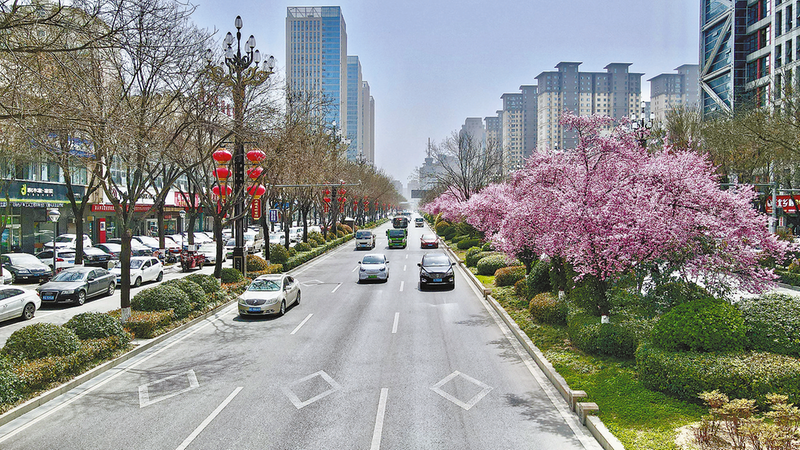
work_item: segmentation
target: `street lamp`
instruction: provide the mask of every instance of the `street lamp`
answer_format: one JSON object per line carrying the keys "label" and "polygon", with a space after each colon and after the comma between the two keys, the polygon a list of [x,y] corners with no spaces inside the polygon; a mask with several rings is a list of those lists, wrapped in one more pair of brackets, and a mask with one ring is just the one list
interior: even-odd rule
{"label": "street lamp", "polygon": [[642,148],[646,149],[649,135],[652,128],[652,118],[653,114],[651,112],[651,117],[647,118],[645,114],[645,109],[644,102],[642,102],[641,113],[637,121],[636,113],[631,116],[631,129],[636,139]]}
{"label": "street lamp", "polygon": [[223,84],[231,88],[233,97],[234,117],[233,129],[234,133],[233,172],[233,193],[235,197],[233,220],[233,234],[235,245],[233,251],[233,267],[244,274],[245,270],[244,228],[243,217],[245,199],[244,195],[245,162],[244,143],[242,137],[245,108],[245,91],[248,86],[255,87],[265,83],[273,72],[276,60],[271,56],[264,61],[262,68],[258,66],[262,63],[260,51],[255,49],[256,43],[254,36],[250,35],[245,44],[245,52],[242,54],[241,31],[243,24],[241,16],[237,16],[235,20],[237,49],[233,50],[234,36],[229,32],[223,41],[224,59],[224,65],[213,65],[213,53],[211,49],[207,49],[207,72],[210,78],[215,82]]}
{"label": "street lamp", "polygon": [[185,223],[186,211],[182,210],[178,213],[181,219],[181,252],[183,252],[184,248],[184,243]]}
{"label": "street lamp", "polygon": [[60,217],[60,212],[55,208],[48,211],[48,217],[50,221],[54,223],[53,248],[53,276],[56,272],[56,243],[57,223]]}

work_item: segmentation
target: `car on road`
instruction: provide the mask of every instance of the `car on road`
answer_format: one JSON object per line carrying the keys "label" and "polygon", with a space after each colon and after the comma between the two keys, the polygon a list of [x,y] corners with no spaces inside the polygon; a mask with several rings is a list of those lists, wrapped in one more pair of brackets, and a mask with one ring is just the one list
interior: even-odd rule
{"label": "car on road", "polygon": [[420,239],[420,244],[421,248],[438,248],[438,237],[434,234],[423,234]]}
{"label": "car on road", "polygon": [[83,259],[84,266],[97,267],[108,269],[113,266],[114,257],[110,254],[97,247],[84,248],[84,261]]}
{"label": "car on road", "polygon": [[367,281],[388,281],[389,277],[389,262],[384,254],[366,254],[359,263],[360,267],[358,273],[358,281],[359,283]]}
{"label": "car on road", "polygon": [[393,228],[402,228],[404,229],[408,227],[408,218],[403,216],[398,216],[393,218],[392,222]]}
{"label": "car on road", "polygon": [[[198,253],[202,254],[205,259],[205,263],[210,264],[216,264],[216,242],[202,244],[198,249]],[[222,262],[227,261],[225,249],[223,247],[222,258]]]}
{"label": "car on road", "polygon": [[406,248],[407,244],[407,229],[387,229],[388,247],[391,248]]}
{"label": "car on road", "polygon": [[[130,280],[131,286],[138,287],[144,282],[153,281],[160,282],[163,278],[163,265],[159,259],[155,257],[131,257],[130,264]],[[111,272],[115,275],[117,284],[121,284],[122,265],[118,260]]]}
{"label": "car on road", "polygon": [[13,286],[0,286],[0,321],[22,317],[25,321],[33,318],[36,310],[40,308],[41,304],[41,300],[36,292]]}
{"label": "car on road", "polygon": [[0,261],[4,270],[10,272],[13,284],[19,281],[35,281],[39,282],[49,279],[53,272],[50,266],[45,264],[33,255],[25,253],[8,253],[0,255]]}
{"label": "car on road", "polygon": [[[63,234],[55,237],[55,248],[69,248],[74,249],[76,245],[77,236],[74,234]],[[83,248],[92,247],[92,242],[87,234],[83,234]],[[46,242],[42,245],[45,248],[53,249],[53,241],[50,242]]]}
{"label": "car on road", "polygon": [[355,246],[356,250],[364,248],[369,249],[374,249],[376,245],[376,238],[375,234],[370,230],[358,230],[355,234]]}
{"label": "car on road", "polygon": [[[75,266],[75,250],[68,248],[57,248],[56,250],[55,267],[57,272],[58,271]],[[50,248],[38,253],[36,256],[42,263],[48,265],[52,270],[53,266],[53,250]]]}
{"label": "car on road", "polygon": [[416,218],[415,219],[415,227],[423,227],[424,225],[424,219],[420,217]]}
{"label": "car on road", "polygon": [[105,269],[89,267],[73,267],[62,271],[56,275],[48,282],[39,286],[36,290],[43,303],[52,303],[71,302],[77,305],[83,305],[87,298],[103,295],[113,295],[116,285],[115,276]]}
{"label": "car on road", "polygon": [[284,315],[288,306],[299,304],[301,299],[301,293],[298,282],[291,276],[287,274],[270,274],[258,276],[238,298],[238,312],[240,316]]}
{"label": "car on road", "polygon": [[420,291],[429,286],[433,286],[442,285],[454,288],[455,282],[454,267],[455,263],[451,262],[448,256],[443,253],[428,253],[423,256],[422,260],[418,265],[420,268]]}

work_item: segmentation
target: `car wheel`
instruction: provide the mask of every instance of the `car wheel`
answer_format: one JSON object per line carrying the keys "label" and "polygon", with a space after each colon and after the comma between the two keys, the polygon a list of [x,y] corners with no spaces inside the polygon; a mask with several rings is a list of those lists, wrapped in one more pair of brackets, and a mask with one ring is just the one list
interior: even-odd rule
{"label": "car wheel", "polygon": [[297,296],[295,302],[296,305],[298,305],[300,304],[301,296],[301,291],[298,290]]}
{"label": "car wheel", "polygon": [[35,305],[32,303],[27,303],[24,308],[21,316],[23,320],[29,320],[33,318],[35,313]]}
{"label": "car wheel", "polygon": [[163,270],[161,273],[160,271],[156,279],[157,282],[161,282],[163,279]]}
{"label": "car wheel", "polygon": [[281,304],[280,310],[278,315],[281,316],[282,316],[285,314],[286,310],[286,305],[285,301],[282,301]]}
{"label": "car wheel", "polygon": [[84,304],[86,299],[86,295],[85,291],[81,290],[78,294],[75,303],[79,306],[83,305]]}
{"label": "car wheel", "polygon": [[110,296],[114,294],[115,290],[115,283],[111,282],[109,286],[107,291],[107,295]]}
{"label": "car wheel", "polygon": [[142,278],[140,277],[135,278],[134,287],[140,287],[142,284]]}

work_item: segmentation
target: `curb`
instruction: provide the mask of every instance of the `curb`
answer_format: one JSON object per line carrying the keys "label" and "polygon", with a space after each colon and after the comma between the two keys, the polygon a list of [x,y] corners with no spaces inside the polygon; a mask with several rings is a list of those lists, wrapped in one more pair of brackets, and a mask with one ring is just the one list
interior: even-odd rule
{"label": "curb", "polygon": [[484,298],[499,315],[531,357],[561,395],[571,410],[577,414],[581,422],[591,433],[602,447],[607,450],[625,450],[623,444],[609,431],[600,418],[595,415],[600,411],[596,403],[579,401],[588,395],[583,391],[572,390],[564,379],[553,367],[543,354],[497,301],[491,295],[491,289],[484,286],[466,266],[464,261],[460,260],[448,245],[440,239],[445,249],[452,258],[458,262],[466,278],[476,286],[480,292],[483,292]]}

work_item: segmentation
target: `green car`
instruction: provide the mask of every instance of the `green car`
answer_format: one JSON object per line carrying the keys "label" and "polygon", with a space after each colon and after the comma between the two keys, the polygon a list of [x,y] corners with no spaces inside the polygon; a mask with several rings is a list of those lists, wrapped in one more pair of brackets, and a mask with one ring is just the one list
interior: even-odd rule
{"label": "green car", "polygon": [[406,248],[407,244],[407,229],[391,229],[387,231],[387,235],[389,243],[389,248]]}

